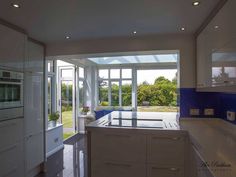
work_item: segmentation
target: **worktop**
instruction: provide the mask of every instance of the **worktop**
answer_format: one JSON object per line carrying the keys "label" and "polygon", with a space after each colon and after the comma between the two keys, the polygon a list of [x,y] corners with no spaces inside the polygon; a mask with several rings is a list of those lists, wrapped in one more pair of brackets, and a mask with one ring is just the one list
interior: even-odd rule
{"label": "worktop", "polygon": [[[180,121],[180,128],[189,132],[190,139],[193,145],[194,149],[196,149],[199,154],[204,162],[204,164],[210,171],[214,177],[236,177],[236,151],[235,153],[236,147],[236,126],[225,121],[221,119],[213,118],[181,118]],[[202,169],[197,169],[200,170]]]}
{"label": "worktop", "polygon": [[[145,162],[150,173],[148,176],[156,175],[156,169],[160,174],[160,168],[173,169],[178,169],[179,173],[175,175],[183,176],[182,171],[185,175],[195,170],[196,170],[196,173],[189,175],[195,177],[236,177],[236,152],[236,126],[221,119],[215,118],[182,118],[178,119],[178,115],[174,113],[130,112],[121,112],[117,111],[109,114],[96,121],[93,122],[86,126],[88,133],[88,139],[94,146],[96,143],[96,148],[90,145],[91,159],[93,159],[93,155],[99,151],[98,156],[94,157],[95,161],[97,164],[92,163],[91,172],[91,176],[93,177],[93,168],[97,169],[97,166],[102,165],[102,167],[117,166],[117,164],[112,163],[117,160],[119,165],[129,164],[129,167],[133,162],[130,156],[128,164],[121,159],[125,159],[131,154],[133,145],[130,145],[136,143],[135,147],[144,148],[135,154],[139,154],[145,152],[151,156],[148,157],[153,157],[158,148],[159,148],[157,155],[156,161],[143,161],[142,166]],[[179,162],[175,164],[168,163],[175,160],[172,158],[166,161],[166,157],[160,160],[159,154],[170,154],[174,157],[177,151],[181,156],[173,158],[176,159],[184,159],[183,164]],[[155,141],[159,143],[164,143],[163,147],[159,147],[155,147],[155,151],[151,151],[148,147],[153,147]],[[101,158],[100,155],[103,152],[110,152],[114,158],[108,159],[111,157],[106,154]],[[124,156],[115,156],[112,152],[123,152]],[[107,157],[106,163],[97,161],[96,159]],[[192,164],[192,161],[198,161],[195,159],[200,159],[200,164]],[[171,152],[172,146],[176,151]],[[124,153],[131,148],[128,154]],[[194,157],[191,160],[191,151]],[[186,150],[182,152],[180,147]],[[156,166],[150,166],[153,162]],[[121,148],[124,142],[124,149]],[[178,150],[176,145],[180,145]],[[157,164],[159,160],[162,164]],[[143,147],[140,145],[142,144],[146,145]],[[136,155],[131,155],[132,157],[136,157]],[[118,149],[115,148],[119,145]],[[191,167],[187,165],[193,165]]]}
{"label": "worktop", "polygon": [[177,122],[177,114],[175,113],[167,113],[147,112],[133,112],[119,111],[115,111],[93,122],[86,126],[87,130],[91,129],[92,128],[116,128],[131,129],[135,129],[160,130],[180,130],[179,126]]}

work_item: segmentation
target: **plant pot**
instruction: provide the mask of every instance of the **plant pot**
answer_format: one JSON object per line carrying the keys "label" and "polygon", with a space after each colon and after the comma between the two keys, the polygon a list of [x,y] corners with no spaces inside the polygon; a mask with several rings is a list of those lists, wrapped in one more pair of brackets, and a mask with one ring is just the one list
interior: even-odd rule
{"label": "plant pot", "polygon": [[57,121],[49,121],[49,126],[52,127],[56,127],[57,123]]}
{"label": "plant pot", "polygon": [[87,115],[87,112],[81,112],[81,115]]}

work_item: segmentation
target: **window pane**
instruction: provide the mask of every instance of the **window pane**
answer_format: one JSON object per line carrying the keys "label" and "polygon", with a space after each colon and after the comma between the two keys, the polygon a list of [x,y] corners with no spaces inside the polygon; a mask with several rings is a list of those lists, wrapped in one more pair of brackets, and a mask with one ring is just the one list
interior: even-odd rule
{"label": "window pane", "polygon": [[99,83],[99,101],[101,106],[107,106],[109,105],[108,98],[108,81],[104,81],[104,80],[100,82]]}
{"label": "window pane", "polygon": [[71,69],[62,69],[61,72],[61,76],[65,78],[72,77],[73,77],[73,70]]}
{"label": "window pane", "polygon": [[111,106],[119,106],[119,82],[111,82]]}
{"label": "window pane", "polygon": [[51,114],[52,112],[52,97],[51,93],[52,89],[51,82],[52,84],[52,78],[50,77],[48,77],[48,114]]}
{"label": "window pane", "polygon": [[79,106],[81,109],[84,105],[84,82],[83,81],[79,81]]}
{"label": "window pane", "polygon": [[229,78],[236,78],[236,67],[225,67],[225,72]]}
{"label": "window pane", "polygon": [[99,70],[99,77],[104,79],[108,79],[108,69],[101,69],[103,70]]}
{"label": "window pane", "polygon": [[110,72],[110,76],[113,80],[114,79],[120,78],[120,69],[111,69]]}
{"label": "window pane", "polygon": [[132,69],[122,69],[122,78],[132,78]]}
{"label": "window pane", "polygon": [[131,80],[129,81],[122,81],[122,106],[131,106],[132,104],[132,82]]}
{"label": "window pane", "polygon": [[79,76],[80,78],[84,78],[84,68],[80,67],[79,68]]}
{"label": "window pane", "polygon": [[53,72],[53,61],[48,61],[48,72]]}

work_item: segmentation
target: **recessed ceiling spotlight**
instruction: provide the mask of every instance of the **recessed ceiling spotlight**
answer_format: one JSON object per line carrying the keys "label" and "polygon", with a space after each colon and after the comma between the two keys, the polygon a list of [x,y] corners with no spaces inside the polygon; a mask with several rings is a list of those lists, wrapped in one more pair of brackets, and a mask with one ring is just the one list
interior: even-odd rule
{"label": "recessed ceiling spotlight", "polygon": [[12,3],[11,6],[15,8],[20,8],[20,5],[15,3]]}
{"label": "recessed ceiling spotlight", "polygon": [[195,1],[191,4],[194,6],[199,6],[200,5],[200,1]]}
{"label": "recessed ceiling spotlight", "polygon": [[69,39],[70,39],[70,36],[67,36],[64,38]]}
{"label": "recessed ceiling spotlight", "polygon": [[216,29],[218,29],[220,27],[217,25],[213,27]]}
{"label": "recessed ceiling spotlight", "polygon": [[137,34],[137,31],[133,31],[133,34]]}
{"label": "recessed ceiling spotlight", "polygon": [[181,31],[185,31],[185,28],[183,27],[182,26]]}

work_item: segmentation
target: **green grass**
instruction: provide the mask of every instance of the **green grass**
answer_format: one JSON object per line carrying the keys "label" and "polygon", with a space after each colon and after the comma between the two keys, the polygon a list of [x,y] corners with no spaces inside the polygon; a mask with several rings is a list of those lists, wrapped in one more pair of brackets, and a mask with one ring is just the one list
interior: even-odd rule
{"label": "green grass", "polygon": [[72,111],[64,111],[66,112],[62,112],[62,122],[64,127],[67,128],[72,128],[73,126],[73,116],[72,118],[73,114]]}
{"label": "green grass", "polygon": [[70,137],[76,133],[72,132],[69,132],[67,133],[63,133],[63,138],[64,140]]}
{"label": "green grass", "polygon": [[138,106],[137,110],[140,112],[178,112],[178,107],[168,106]]}

